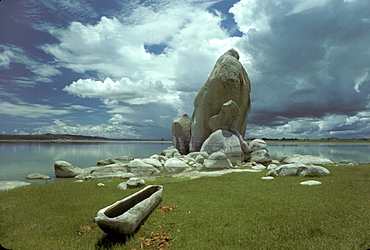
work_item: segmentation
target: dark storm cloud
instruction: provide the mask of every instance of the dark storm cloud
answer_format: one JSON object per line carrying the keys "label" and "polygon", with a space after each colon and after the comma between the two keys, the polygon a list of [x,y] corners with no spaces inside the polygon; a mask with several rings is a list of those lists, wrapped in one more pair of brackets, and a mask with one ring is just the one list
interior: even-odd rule
{"label": "dark storm cloud", "polygon": [[342,114],[351,116],[359,112],[367,109],[370,88],[368,78],[356,91],[355,86],[356,79],[370,70],[369,60],[370,52],[368,44],[370,40],[370,12],[366,11],[370,9],[370,1],[355,1],[350,3],[337,1],[329,1],[324,6],[320,6],[301,12],[289,15],[283,12],[289,11],[289,6],[280,6],[279,11],[274,13],[274,9],[265,8],[269,17],[268,23],[270,27],[267,31],[249,30],[245,36],[246,40],[242,48],[244,53],[249,53],[253,59],[253,65],[252,74],[255,78],[252,82],[252,109],[249,120],[253,124],[273,126],[283,124],[288,119],[303,117],[311,117],[320,118],[330,114]]}

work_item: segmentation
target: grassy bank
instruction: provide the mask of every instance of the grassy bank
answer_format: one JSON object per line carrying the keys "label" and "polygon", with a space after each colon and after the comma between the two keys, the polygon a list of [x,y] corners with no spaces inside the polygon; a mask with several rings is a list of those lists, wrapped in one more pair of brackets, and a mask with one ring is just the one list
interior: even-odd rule
{"label": "grassy bank", "polygon": [[[0,242],[4,247],[12,249],[128,249],[145,247],[145,239],[156,233],[163,233],[170,238],[170,248],[175,249],[365,249],[370,248],[370,166],[363,165],[354,167],[327,167],[333,175],[316,179],[324,183],[318,186],[303,186],[298,183],[308,179],[299,177],[281,177],[271,181],[263,181],[259,179],[267,172],[255,173],[233,173],[218,177],[189,180],[179,180],[168,177],[162,177],[146,183],[151,184],[164,184],[163,200],[159,206],[149,217],[141,228],[131,237],[113,239],[106,236],[92,221],[98,210],[138,190],[119,190],[116,186],[123,180],[94,180],[83,183],[63,183],[19,188],[8,191],[0,192]],[[175,209],[164,213],[156,211],[159,207],[173,205]],[[98,187],[97,182],[104,182],[106,187]]]}

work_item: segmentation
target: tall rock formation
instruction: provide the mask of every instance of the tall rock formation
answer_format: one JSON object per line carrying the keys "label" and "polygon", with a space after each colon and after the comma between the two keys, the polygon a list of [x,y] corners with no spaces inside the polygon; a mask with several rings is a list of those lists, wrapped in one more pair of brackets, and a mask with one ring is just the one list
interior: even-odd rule
{"label": "tall rock formation", "polygon": [[190,118],[189,118],[188,114],[184,114],[181,118],[176,119],[173,123],[172,128],[172,140],[175,147],[179,152],[180,154],[184,155],[189,153],[190,136],[191,122]]}
{"label": "tall rock formation", "polygon": [[239,61],[239,55],[236,50],[230,49],[221,56],[217,61],[207,81],[197,94],[194,103],[194,110],[192,118],[191,129],[190,152],[199,151],[204,141],[208,138],[210,134],[219,129],[228,130],[236,129],[243,138],[246,130],[247,119],[250,109],[250,82],[247,73],[242,65]]}

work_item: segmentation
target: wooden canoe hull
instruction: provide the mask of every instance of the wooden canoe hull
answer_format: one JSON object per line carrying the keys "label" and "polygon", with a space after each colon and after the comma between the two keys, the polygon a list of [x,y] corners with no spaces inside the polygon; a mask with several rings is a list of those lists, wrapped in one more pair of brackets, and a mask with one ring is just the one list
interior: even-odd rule
{"label": "wooden canoe hull", "polygon": [[143,189],[123,199],[118,201],[111,205],[99,210],[95,218],[93,219],[104,232],[108,234],[131,234],[135,231],[138,226],[150,213],[154,208],[158,205],[162,198],[162,193],[163,187],[158,185],[149,185]]}

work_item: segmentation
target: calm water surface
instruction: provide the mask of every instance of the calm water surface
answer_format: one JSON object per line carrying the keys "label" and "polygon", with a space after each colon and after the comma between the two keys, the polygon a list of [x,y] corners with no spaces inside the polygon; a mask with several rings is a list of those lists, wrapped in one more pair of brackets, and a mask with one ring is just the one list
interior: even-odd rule
{"label": "calm water surface", "polygon": [[[54,177],[54,169],[53,165],[55,161],[64,160],[82,168],[95,166],[97,161],[108,158],[114,158],[122,156],[130,156],[134,158],[143,158],[148,157],[154,154],[160,154],[162,150],[172,145],[172,142],[36,142],[0,142],[0,180],[23,180],[29,173],[40,173]],[[305,143],[277,142],[268,144],[269,151],[272,158],[278,160],[285,155],[300,154],[307,154],[327,157],[337,162],[344,159],[356,162],[370,162],[370,144],[362,143]]]}

